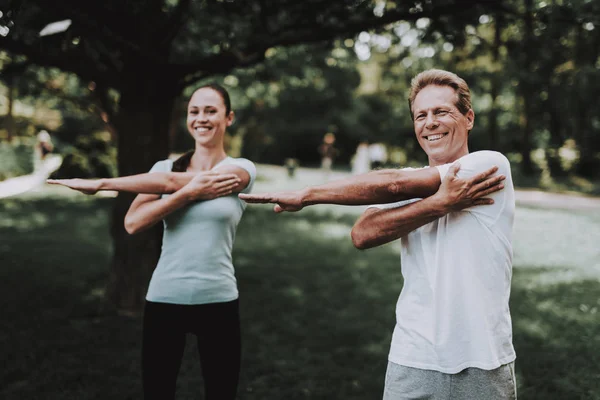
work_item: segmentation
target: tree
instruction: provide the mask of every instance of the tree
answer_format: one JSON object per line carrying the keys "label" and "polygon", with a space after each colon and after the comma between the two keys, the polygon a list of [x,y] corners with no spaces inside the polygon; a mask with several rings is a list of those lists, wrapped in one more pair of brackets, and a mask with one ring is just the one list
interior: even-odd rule
{"label": "tree", "polygon": [[[384,25],[402,19],[412,21],[422,17],[436,18],[473,11],[479,5],[496,6],[502,2],[494,0],[455,0],[435,1],[381,2],[369,0],[254,0],[250,1],[222,0],[191,1],[187,0],[113,0],[93,1],[65,0],[57,2],[38,0],[13,0],[0,3],[1,19],[0,48],[26,56],[30,62],[72,72],[95,85],[94,91],[118,137],[118,168],[121,176],[148,171],[155,161],[168,156],[168,136],[172,108],[184,88],[211,75],[249,66],[264,60],[266,51],[274,47],[326,41]],[[125,233],[122,221],[132,199],[132,195],[120,194],[115,202],[111,232],[115,244],[107,295],[120,310],[138,310],[148,278],[155,265],[160,247],[158,230],[130,236]],[[49,23],[68,19],[73,23],[65,32],[39,38],[38,32]],[[383,8],[374,9],[375,4],[385,4]],[[119,96],[110,96],[115,90]]]}

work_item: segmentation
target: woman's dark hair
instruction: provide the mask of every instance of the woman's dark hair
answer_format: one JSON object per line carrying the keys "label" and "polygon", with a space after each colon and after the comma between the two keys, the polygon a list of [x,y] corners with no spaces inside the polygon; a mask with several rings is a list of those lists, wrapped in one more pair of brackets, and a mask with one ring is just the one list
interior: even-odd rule
{"label": "woman's dark hair", "polygon": [[[226,116],[231,112],[231,103],[229,94],[227,90],[222,86],[216,83],[210,83],[198,87],[193,91],[191,96],[199,90],[205,88],[209,88],[217,92],[222,98],[224,104],[226,108]],[[181,156],[173,162],[172,171],[175,172],[185,172],[187,169],[191,161],[191,159],[194,153],[194,150],[190,150]]]}

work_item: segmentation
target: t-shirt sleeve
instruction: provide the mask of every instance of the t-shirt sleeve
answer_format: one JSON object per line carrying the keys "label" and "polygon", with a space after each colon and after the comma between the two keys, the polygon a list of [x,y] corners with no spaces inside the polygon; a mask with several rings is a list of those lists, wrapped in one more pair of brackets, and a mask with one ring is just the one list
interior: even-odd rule
{"label": "t-shirt sleeve", "polygon": [[236,158],[231,161],[231,165],[237,166],[247,171],[250,177],[250,180],[247,186],[242,191],[242,193],[250,193],[256,179],[257,172],[255,164],[251,161],[247,159],[243,158]]}
{"label": "t-shirt sleeve", "polygon": [[402,207],[418,201],[423,199],[419,198],[415,198],[413,199],[404,200],[392,203],[382,204],[377,204],[368,206],[367,208],[375,208],[384,210],[385,209],[392,209]]}
{"label": "t-shirt sleeve", "polygon": [[169,160],[162,160],[157,162],[156,162],[150,170],[149,172],[151,173],[158,172],[168,172],[170,171]]}
{"label": "t-shirt sleeve", "polygon": [[[494,204],[477,206],[471,207],[464,210],[473,214],[485,222],[490,225],[495,223],[502,214],[514,212],[514,189],[511,175],[510,164],[507,158],[499,152],[489,151],[478,151],[462,157],[457,161],[461,164],[458,173],[458,178],[470,178],[494,166],[498,167],[496,174],[502,174],[506,176],[504,183],[504,189],[491,194],[485,197],[494,199]],[[437,167],[441,180],[443,180],[452,164],[445,164]]]}

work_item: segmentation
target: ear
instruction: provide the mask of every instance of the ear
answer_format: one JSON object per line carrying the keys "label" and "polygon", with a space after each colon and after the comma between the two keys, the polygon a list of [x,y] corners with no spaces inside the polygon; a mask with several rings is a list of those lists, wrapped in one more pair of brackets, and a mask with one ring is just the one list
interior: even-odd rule
{"label": "ear", "polygon": [[469,110],[465,115],[465,116],[467,120],[467,130],[469,131],[473,129],[475,116],[473,109],[469,109]]}
{"label": "ear", "polygon": [[229,115],[227,117],[227,127],[231,126],[233,124],[235,117],[234,112],[232,111],[230,111]]}

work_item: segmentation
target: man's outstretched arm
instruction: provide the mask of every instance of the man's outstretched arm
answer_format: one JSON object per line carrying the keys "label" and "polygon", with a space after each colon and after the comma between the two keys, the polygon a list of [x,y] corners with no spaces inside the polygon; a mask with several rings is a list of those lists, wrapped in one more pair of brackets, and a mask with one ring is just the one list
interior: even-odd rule
{"label": "man's outstretched arm", "polygon": [[[240,198],[249,203],[275,203],[274,212],[291,211],[298,211],[306,206],[318,204],[360,205],[389,203],[414,198],[426,198],[436,193],[440,187],[441,181],[437,168],[425,168],[417,170],[381,170],[327,183],[322,185],[308,187],[302,190],[283,192],[256,194],[239,194]],[[491,176],[498,170],[495,166],[474,178],[480,179],[475,183],[485,183],[491,186],[502,178]],[[465,185],[473,185],[473,179],[464,180]]]}

